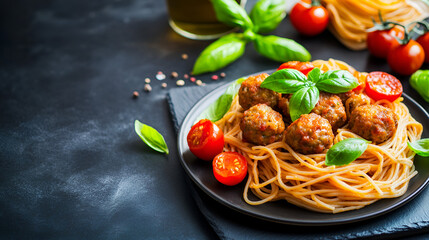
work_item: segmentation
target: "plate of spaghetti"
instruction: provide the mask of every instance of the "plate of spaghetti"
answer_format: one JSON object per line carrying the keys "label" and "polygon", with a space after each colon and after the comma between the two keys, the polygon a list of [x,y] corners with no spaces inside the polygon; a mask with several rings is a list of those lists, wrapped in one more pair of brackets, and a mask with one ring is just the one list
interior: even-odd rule
{"label": "plate of spaghetti", "polygon": [[[244,156],[247,162],[247,177],[240,183],[233,186],[227,186],[216,180],[210,162],[199,159],[191,151],[188,145],[187,136],[191,128],[204,114],[232,85],[226,84],[216,89],[197,102],[187,115],[180,129],[178,137],[178,147],[181,163],[187,173],[197,186],[214,199],[224,205],[245,214],[265,220],[286,224],[315,226],[341,224],[359,221],[385,214],[407,203],[420,193],[428,185],[429,173],[429,162],[423,157],[416,155],[406,143],[429,137],[429,133],[422,130],[429,128],[429,115],[419,104],[405,94],[398,95],[394,100],[378,99],[367,91],[370,73],[357,71],[343,61],[332,60],[317,60],[310,63],[316,72],[307,73],[309,79],[318,77],[335,72],[342,76],[353,76],[357,82],[350,90],[339,93],[329,93],[325,91],[342,91],[333,86],[323,87],[323,80],[314,81],[319,88],[315,105],[310,108],[310,112],[297,115],[294,109],[294,95],[301,95],[294,84],[294,94],[276,92],[268,88],[272,79],[279,75],[273,70],[244,77],[239,92],[232,96],[231,105],[224,114],[213,122],[223,131],[224,139],[223,152],[235,152]],[[352,151],[360,142],[366,147],[353,160],[345,163],[343,152]],[[335,155],[340,163],[328,163],[328,159]],[[352,139],[359,140],[351,145],[338,146]],[[282,71],[283,75],[293,74],[303,76],[293,71]],[[273,100],[272,95],[266,91],[272,91],[278,100]],[[339,148],[340,152],[330,153]],[[265,81],[265,87],[260,86]]]}

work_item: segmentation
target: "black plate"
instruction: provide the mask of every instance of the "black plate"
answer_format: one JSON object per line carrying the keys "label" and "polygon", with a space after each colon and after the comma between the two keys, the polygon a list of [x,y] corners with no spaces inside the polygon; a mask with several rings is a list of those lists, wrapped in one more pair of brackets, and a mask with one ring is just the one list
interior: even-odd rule
{"label": "black plate", "polygon": [[[211,92],[195,104],[184,120],[179,132],[178,139],[178,147],[181,163],[187,173],[194,182],[206,193],[211,197],[226,206],[245,214],[253,216],[264,220],[287,224],[312,226],[331,225],[347,223],[359,221],[375,217],[389,212],[405,204],[419,194],[429,182],[429,162],[418,156],[415,157],[414,163],[418,172],[416,176],[411,179],[407,192],[402,196],[398,198],[380,200],[361,209],[336,214],[322,213],[315,212],[292,205],[285,201],[270,202],[257,206],[248,205],[243,199],[244,182],[234,187],[228,187],[221,184],[215,180],[210,163],[197,159],[189,150],[186,139],[187,134],[191,127],[195,122],[200,114],[225,91],[229,84],[225,84]],[[425,130],[421,138],[429,138],[429,115],[418,103],[403,93],[404,101],[413,117],[422,124]]]}

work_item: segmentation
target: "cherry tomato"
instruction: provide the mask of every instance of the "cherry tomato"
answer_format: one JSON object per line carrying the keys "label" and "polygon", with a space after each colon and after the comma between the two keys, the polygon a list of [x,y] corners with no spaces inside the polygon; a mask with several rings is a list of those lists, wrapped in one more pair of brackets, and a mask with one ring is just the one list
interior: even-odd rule
{"label": "cherry tomato", "polygon": [[328,24],[329,20],[329,16],[327,11],[324,7],[319,4],[315,5],[310,5],[308,2],[310,1],[303,2],[301,1],[294,5],[289,15],[292,24],[296,30],[302,34],[309,36],[314,36],[323,32],[326,28]]}
{"label": "cherry tomato", "polygon": [[418,38],[416,41],[421,45],[424,50],[425,54],[425,62],[428,63],[429,63],[429,32],[426,33]]}
{"label": "cherry tomato", "polygon": [[377,100],[385,99],[392,102],[402,95],[403,90],[401,82],[394,76],[384,72],[372,72],[367,75],[365,91],[370,98]]}
{"label": "cherry tomato", "polygon": [[410,75],[416,71],[421,67],[423,63],[425,58],[425,54],[423,49],[419,43],[418,44],[415,40],[411,40],[407,43],[393,48],[389,52],[387,60],[389,65],[391,69],[397,73],[404,75]]}
{"label": "cherry tomato", "polygon": [[400,38],[400,39],[404,38],[404,30],[401,28],[396,26],[390,29],[382,30],[377,30],[367,33],[367,46],[370,53],[375,56],[381,58],[387,58],[388,55],[391,49],[399,45],[399,43],[395,37]]}
{"label": "cherry tomato", "polygon": [[312,63],[308,62],[293,61],[289,61],[282,64],[281,64],[277,70],[277,71],[283,69],[294,69],[298,70],[304,74],[305,75],[307,75],[314,67]]}
{"label": "cherry tomato", "polygon": [[193,125],[187,136],[187,141],[191,152],[197,157],[204,160],[209,161],[213,160],[215,156],[223,151],[224,143],[224,138],[223,131],[214,123],[207,119],[203,119]]}
{"label": "cherry tomato", "polygon": [[223,184],[230,186],[236,185],[242,181],[246,177],[247,173],[247,162],[244,156],[236,152],[222,152],[215,157],[212,163],[213,167],[213,172],[216,179]]}

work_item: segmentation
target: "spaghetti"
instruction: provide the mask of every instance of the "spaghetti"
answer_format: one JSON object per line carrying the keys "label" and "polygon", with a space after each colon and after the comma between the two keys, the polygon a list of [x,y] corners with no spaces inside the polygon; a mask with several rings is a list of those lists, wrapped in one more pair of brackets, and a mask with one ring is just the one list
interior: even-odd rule
{"label": "spaghetti", "polygon": [[[337,213],[361,208],[380,199],[399,197],[406,192],[410,179],[417,174],[413,164],[414,153],[407,147],[407,141],[419,140],[423,130],[423,126],[412,117],[400,98],[392,103],[384,100],[375,103],[391,109],[396,113],[399,119],[397,129],[393,137],[379,145],[369,144],[367,150],[356,160],[346,166],[324,166],[326,152],[319,154],[306,155],[296,152],[283,140],[264,146],[258,146],[243,141],[239,122],[244,114],[236,96],[230,109],[221,120],[215,123],[224,131],[225,144],[224,151],[233,151],[241,153],[248,160],[248,179],[245,186],[243,196],[245,201],[251,205],[259,205],[272,201],[285,200],[292,204],[318,212]],[[326,61],[314,61],[313,64],[325,71],[336,69],[348,70],[357,76],[366,75],[355,70],[344,62],[332,60]],[[347,129],[347,125],[338,130],[334,139],[335,143],[347,138],[360,137]],[[249,194],[249,190],[253,195]]]}

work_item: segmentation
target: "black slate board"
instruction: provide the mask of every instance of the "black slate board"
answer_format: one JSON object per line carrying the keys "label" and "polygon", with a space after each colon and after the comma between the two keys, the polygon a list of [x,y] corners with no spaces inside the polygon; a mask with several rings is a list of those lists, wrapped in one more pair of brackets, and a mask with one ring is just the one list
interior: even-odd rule
{"label": "black slate board", "polygon": [[[204,193],[191,181],[189,181],[193,196],[199,208],[213,228],[222,239],[241,239],[256,238],[279,239],[354,239],[371,238],[384,239],[401,238],[407,236],[429,232],[429,191],[426,189],[417,197],[406,205],[386,215],[357,223],[347,224],[338,226],[312,227],[310,232],[308,227],[295,226],[273,223],[264,221],[236,212],[216,202]],[[188,87],[170,90],[167,97],[175,126],[177,132],[185,116],[195,103],[209,92],[219,86],[219,84],[202,87]]]}

